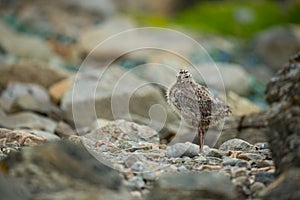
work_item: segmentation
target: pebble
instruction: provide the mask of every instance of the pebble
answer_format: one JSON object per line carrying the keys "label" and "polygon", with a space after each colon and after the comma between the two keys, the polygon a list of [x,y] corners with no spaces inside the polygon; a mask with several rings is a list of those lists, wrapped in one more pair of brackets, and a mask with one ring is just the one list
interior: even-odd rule
{"label": "pebble", "polygon": [[143,177],[138,176],[134,176],[127,181],[125,181],[125,185],[130,188],[133,189],[141,189],[145,187],[145,183],[143,179],[141,178]]}
{"label": "pebble", "polygon": [[222,162],[221,164],[224,166],[231,165],[229,166],[233,166],[238,165],[236,164],[242,160],[235,158],[225,157]]}
{"label": "pebble", "polygon": [[185,142],[187,143],[177,143],[173,145],[168,147],[167,149],[166,156],[169,157],[184,157],[182,156],[193,157],[198,156],[199,149],[198,145],[193,144],[189,142]]}
{"label": "pebble", "polygon": [[131,167],[132,171],[135,172],[142,172],[145,168],[145,164],[143,162],[139,161],[135,162]]}
{"label": "pebble", "polygon": [[252,145],[246,141],[245,141],[241,139],[237,139],[238,138],[234,139],[228,140],[222,144],[221,145],[219,148],[219,150],[226,151],[230,150],[235,151],[248,151],[252,149],[253,145]]}
{"label": "pebble", "polygon": [[264,186],[266,185],[260,182],[256,182],[250,186],[250,190],[251,190],[253,194],[254,192],[254,196],[259,192],[263,190],[263,188],[264,190],[266,186]]}

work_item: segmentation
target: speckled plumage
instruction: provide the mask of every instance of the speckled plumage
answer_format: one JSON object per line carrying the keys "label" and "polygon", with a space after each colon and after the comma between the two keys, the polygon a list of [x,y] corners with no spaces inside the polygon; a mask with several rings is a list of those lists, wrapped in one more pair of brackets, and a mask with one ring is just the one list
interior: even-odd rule
{"label": "speckled plumage", "polygon": [[171,86],[167,92],[167,99],[169,104],[178,112],[180,116],[187,120],[191,122],[193,126],[197,127],[200,140],[200,152],[204,151],[203,150],[203,146],[204,136],[208,129],[210,125],[216,124],[225,117],[229,115],[231,112],[230,108],[226,104],[209,92],[208,88],[197,83],[193,79],[191,74],[186,70],[181,69],[177,75],[177,81]]}

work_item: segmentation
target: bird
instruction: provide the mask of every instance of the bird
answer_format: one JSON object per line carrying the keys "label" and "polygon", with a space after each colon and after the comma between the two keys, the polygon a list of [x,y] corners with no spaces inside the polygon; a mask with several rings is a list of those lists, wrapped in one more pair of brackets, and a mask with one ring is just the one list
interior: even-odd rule
{"label": "bird", "polygon": [[199,153],[203,153],[204,138],[206,133],[211,125],[216,125],[223,119],[228,116],[232,113],[231,108],[227,105],[221,100],[212,94],[206,86],[197,83],[193,78],[190,72],[184,69],[180,69],[176,76],[177,80],[168,88],[166,96],[168,104],[183,118],[192,124],[198,130],[199,142]]}

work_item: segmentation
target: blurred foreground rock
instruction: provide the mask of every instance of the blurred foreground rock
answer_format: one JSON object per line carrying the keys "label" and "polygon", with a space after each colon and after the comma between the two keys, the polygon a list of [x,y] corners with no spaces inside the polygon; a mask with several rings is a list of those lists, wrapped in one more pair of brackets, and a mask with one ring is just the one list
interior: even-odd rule
{"label": "blurred foreground rock", "polygon": [[186,200],[199,199],[236,199],[236,194],[234,190],[234,186],[231,182],[229,178],[221,174],[213,172],[202,172],[198,173],[171,173],[162,175],[149,195],[147,199],[156,199],[177,200],[188,199]]}
{"label": "blurred foreground rock", "polygon": [[18,186],[33,199],[118,199],[128,199],[128,192],[125,191],[118,173],[98,161],[94,158],[81,146],[65,141],[46,144],[38,147],[23,148],[22,151],[11,155],[1,163],[3,172],[5,176],[9,176],[10,181]]}
{"label": "blurred foreground rock", "polygon": [[22,60],[15,63],[9,64],[0,64],[0,92],[6,87],[9,82],[17,82],[34,83],[42,86],[46,88],[58,81],[63,79],[69,76],[67,72],[61,68],[52,66],[46,63],[32,61]]}

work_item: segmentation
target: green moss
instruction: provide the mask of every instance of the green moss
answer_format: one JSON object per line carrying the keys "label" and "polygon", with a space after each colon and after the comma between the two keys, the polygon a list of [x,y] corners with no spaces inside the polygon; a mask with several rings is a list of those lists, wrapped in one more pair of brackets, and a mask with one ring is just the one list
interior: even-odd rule
{"label": "green moss", "polygon": [[277,2],[264,0],[266,1],[214,1],[200,2],[194,6],[177,14],[177,16],[170,18],[149,14],[145,15],[144,13],[137,14],[137,13],[131,14],[141,25],[148,26],[169,27],[180,26],[184,28],[189,28],[201,32],[218,34],[234,36],[244,38],[248,38],[260,31],[274,25],[282,25],[292,23],[300,24],[300,2]]}

